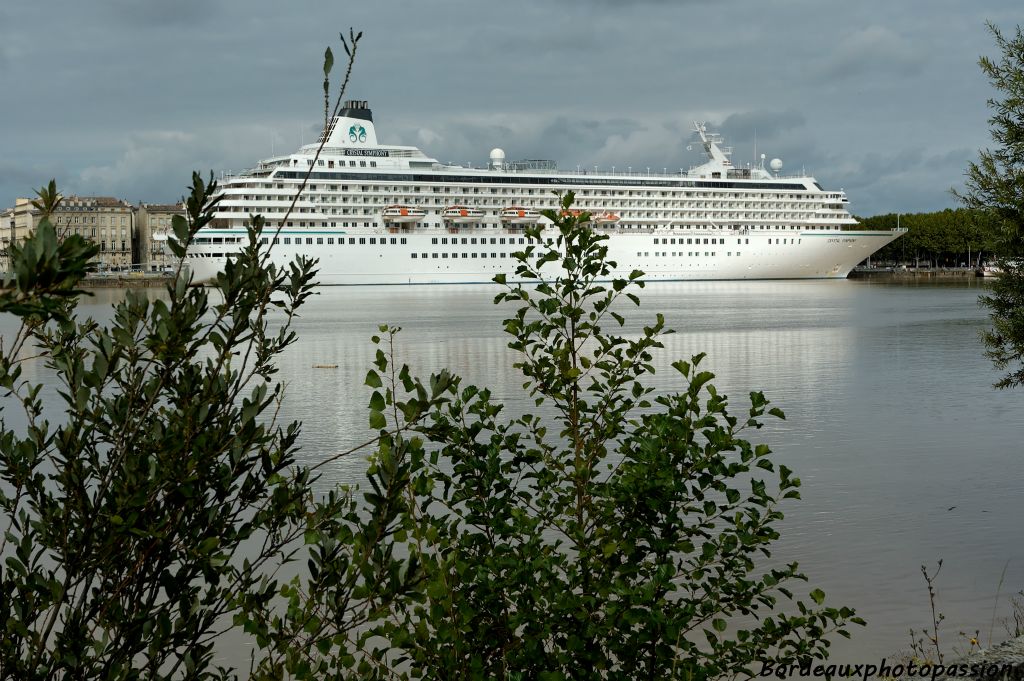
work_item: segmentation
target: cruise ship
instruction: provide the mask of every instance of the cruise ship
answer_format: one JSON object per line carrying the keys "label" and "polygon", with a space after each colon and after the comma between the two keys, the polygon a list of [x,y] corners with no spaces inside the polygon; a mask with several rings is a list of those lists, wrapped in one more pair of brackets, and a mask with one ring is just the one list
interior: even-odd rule
{"label": "cruise ship", "polygon": [[[226,258],[248,241],[246,228],[252,214],[266,217],[262,242],[273,242],[272,259],[281,265],[301,255],[319,258],[318,282],[323,285],[485,283],[501,272],[514,281],[515,253],[526,248],[525,230],[531,225],[551,226],[541,210],[558,207],[557,193],[575,191],[575,210],[587,214],[591,227],[608,235],[608,258],[617,264],[613,277],[642,269],[647,280],[707,280],[844,278],[860,262],[901,234],[897,231],[864,231],[850,215],[845,192],[825,189],[811,176],[783,177],[779,159],[736,168],[730,159],[731,151],[700,122],[693,125],[707,158],[704,164],[679,173],[562,171],[552,161],[507,161],[501,148],[491,150],[488,164],[477,167],[441,163],[414,146],[379,144],[367,101],[347,101],[315,143],[303,146],[295,153],[263,160],[248,172],[224,177],[220,183],[221,201],[214,220],[198,234],[186,260],[195,282],[210,281],[223,267]],[[283,225],[286,212],[308,172],[308,183]],[[541,229],[547,243],[555,243],[556,230]]]}

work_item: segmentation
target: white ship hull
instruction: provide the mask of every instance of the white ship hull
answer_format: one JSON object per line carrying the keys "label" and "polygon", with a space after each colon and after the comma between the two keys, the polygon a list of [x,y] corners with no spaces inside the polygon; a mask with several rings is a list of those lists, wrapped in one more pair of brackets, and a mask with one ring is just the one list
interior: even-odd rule
{"label": "white ship hull", "polygon": [[[555,194],[573,190],[577,200],[572,209],[592,214],[595,230],[608,235],[608,258],[618,264],[612,276],[625,276],[639,268],[649,280],[706,280],[844,278],[859,263],[903,232],[862,230],[846,209],[847,200],[843,191],[824,190],[812,176],[779,177],[782,161],[772,160],[770,173],[763,165],[736,169],[714,135],[708,135],[702,124],[695,124],[709,161],[687,172],[651,174],[558,171],[552,162],[539,160],[504,163],[504,151],[493,149],[486,168],[444,165],[414,147],[378,144],[371,114],[365,102],[350,102],[323,132],[323,144],[308,145],[293,154],[263,161],[251,171],[221,180],[217,214],[191,245],[185,262],[197,282],[210,282],[223,267],[226,257],[246,243],[249,215],[265,216],[264,239],[279,267],[302,255],[319,259],[319,282],[324,285],[486,283],[502,272],[513,282],[517,263],[513,254],[526,248],[525,223],[551,224],[539,211],[559,207]],[[555,231],[545,232],[544,240],[555,241]]]}
{"label": "white ship hull", "polygon": [[[626,276],[635,269],[643,270],[647,281],[833,278],[846,278],[850,271],[868,256],[897,237],[898,233],[845,231],[836,233],[810,232],[782,236],[751,233],[703,233],[613,234],[608,241],[610,260],[618,264],[612,276]],[[468,236],[435,231],[421,234],[383,234],[371,237],[342,232],[317,232],[315,236],[282,232],[278,243],[272,246],[272,259],[279,267],[301,255],[319,258],[317,282],[326,285],[487,283],[500,272],[514,282],[517,263],[512,253],[527,248],[523,234]],[[195,255],[187,261],[196,282],[208,282],[224,267],[225,246],[198,244],[191,249]],[[247,239],[241,231],[218,230],[209,232],[241,243]],[[283,239],[301,239],[301,244],[283,244]]]}

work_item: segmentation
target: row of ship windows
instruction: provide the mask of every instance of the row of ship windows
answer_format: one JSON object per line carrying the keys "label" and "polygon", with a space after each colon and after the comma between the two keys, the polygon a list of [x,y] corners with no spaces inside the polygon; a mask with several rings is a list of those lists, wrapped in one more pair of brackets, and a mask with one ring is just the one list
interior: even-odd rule
{"label": "row of ship windows", "polygon": [[[465,259],[490,258],[494,259],[511,257],[516,255],[503,252],[491,252],[488,257],[488,252],[463,252],[419,253],[414,252],[410,254],[411,259],[426,259],[430,258],[437,259],[456,259],[460,258]],[[703,253],[699,251],[677,252],[654,252],[654,257],[701,257]],[[200,254],[190,253],[187,257],[214,258],[224,257],[223,253],[215,252],[214,253]],[[715,257],[718,253],[714,251],[704,251],[703,257]],[[651,257],[651,252],[638,252],[636,257]],[[726,257],[732,257],[734,252],[728,251]],[[734,256],[741,256],[741,251],[736,251]]]}
{"label": "row of ship windows", "polygon": [[[312,228],[343,227],[341,228],[380,226],[375,219],[373,223],[365,221],[342,221],[339,225],[339,221],[300,221],[297,226],[301,228],[308,227]],[[806,225],[802,226],[788,225],[745,225],[742,229],[769,230],[840,230],[839,226],[822,226]],[[665,225],[643,224],[619,224],[610,227],[617,229],[656,229]],[[473,223],[458,225],[456,229],[489,229],[498,228],[497,224]],[[732,229],[735,228],[718,225],[690,224],[689,228],[700,229]],[[295,227],[296,223],[288,220],[286,227]],[[245,227],[249,226],[250,221],[246,220],[241,224]],[[438,226],[427,223],[426,227],[434,227]]]}
{"label": "row of ship windows", "polygon": [[[722,213],[731,213],[757,219],[763,215],[768,217],[782,213],[784,217],[793,215],[806,216],[817,214],[832,216],[847,214],[842,208],[823,204],[792,205],[782,204],[755,206],[738,204],[712,206],[699,203],[683,203],[672,205],[660,202],[641,203],[637,202],[605,201],[582,207],[581,210],[591,211],[604,209],[643,215],[666,210],[682,211],[684,217],[703,215],[713,210]],[[350,210],[376,210],[396,201],[401,205],[408,205],[425,208],[439,208],[453,201],[453,199],[421,199],[405,196],[393,197],[376,197],[320,201],[315,202],[316,207],[299,207],[292,209],[291,213],[325,213],[338,214],[338,209],[327,207],[339,204],[350,204],[352,208],[342,208],[342,214],[348,214]],[[288,212],[288,204],[283,202],[279,205],[222,205],[217,212],[270,215]],[[497,216],[503,207],[486,200],[464,200],[461,204],[482,209],[485,214]],[[513,199],[522,207],[544,209],[550,207],[550,202],[532,199]]]}
{"label": "row of ship windows", "polygon": [[[841,208],[842,204],[834,203],[835,199],[828,199],[819,195],[793,196],[774,194],[764,196],[736,194],[708,196],[690,194],[666,196],[639,195],[635,196],[603,193],[580,197],[581,201],[605,199],[626,207],[647,205],[662,206],[672,203],[684,203],[704,207],[715,207],[722,208],[739,204],[749,208],[758,205],[776,206],[782,200],[785,207],[797,207],[806,205]],[[302,198],[314,202],[336,203],[355,202],[384,198],[392,200],[405,198],[414,201],[429,201],[431,198],[409,188],[367,187],[361,191],[354,190],[348,194],[338,193],[303,193]],[[277,195],[227,194],[227,200],[258,201],[275,201],[289,205],[295,196],[289,191]],[[501,192],[494,190],[491,195],[520,198],[536,196],[545,204],[552,205],[555,201],[545,192],[522,191],[518,192],[508,190]],[[469,198],[476,192],[447,192],[440,196],[433,196],[435,201],[443,201],[447,197],[458,197],[470,202],[483,202],[488,199]]]}
{"label": "row of ship windows", "polygon": [[[347,172],[343,174],[315,171],[308,175],[294,170],[275,170],[272,179],[283,180],[299,180],[303,179],[331,181],[346,181],[399,182],[414,186],[433,186],[436,193],[442,191],[434,182],[450,185],[492,185],[496,184],[515,185],[519,187],[543,185],[558,187],[613,187],[603,192],[621,192],[623,187],[636,187],[638,191],[649,193],[655,187],[664,189],[685,188],[695,191],[734,190],[744,191],[759,190],[776,192],[781,191],[795,191],[806,192],[807,188],[800,183],[708,181],[685,179],[640,179],[551,176],[513,176],[498,174],[474,175],[443,175],[412,173],[355,173]],[[252,187],[251,182],[242,186]]]}
{"label": "row of ship windows", "polygon": [[[292,244],[294,239],[294,244],[303,244],[303,238],[305,243],[323,245],[326,238],[326,244],[332,245],[336,243],[334,237],[279,237],[272,240],[276,244],[282,241],[286,244]],[[240,243],[244,240],[239,237],[199,237],[194,240],[199,244],[225,244]],[[406,244],[408,240],[404,237],[398,238],[392,237],[389,244]],[[379,241],[381,245],[388,244],[388,238],[380,236]],[[270,242],[270,237],[261,237],[261,243],[266,245]],[[367,244],[367,237],[359,237],[358,244]],[[379,238],[369,237],[369,244],[377,244]],[[345,237],[338,237],[336,242],[340,245],[345,243]],[[348,244],[357,244],[357,238],[349,237]]]}
{"label": "row of ship windows", "polygon": [[[336,161],[332,160],[328,160],[326,163],[326,167],[330,168],[334,168],[336,162],[339,167],[345,167],[345,161],[341,160]],[[356,167],[357,163],[356,161],[348,160],[348,167]],[[367,161],[358,161],[359,167],[367,167]],[[371,160],[369,163],[369,167],[377,167],[377,162]],[[318,162],[318,166],[325,167],[325,160],[321,159]],[[312,166],[312,160],[307,160],[307,166]],[[293,166],[298,162],[293,160]]]}
{"label": "row of ship windows", "polygon": [[[330,160],[325,164],[325,160],[318,160],[318,166],[322,167],[335,168],[335,163],[340,168],[345,168],[345,161],[338,161]],[[273,164],[273,167],[288,166],[287,161]],[[358,167],[367,168],[367,161],[358,161]],[[357,161],[348,161],[348,167],[357,167]],[[307,167],[311,167],[313,163],[312,159],[307,159],[306,162]],[[298,159],[292,159],[291,166],[298,166]],[[377,167],[376,161],[369,161],[369,167]]]}
{"label": "row of ship windows", "polygon": [[[677,240],[674,238],[661,238],[660,243],[667,245],[670,244],[676,244]],[[725,238],[710,238],[710,244],[725,244]],[[687,238],[685,242],[687,244],[701,244],[701,239],[699,238],[693,239]],[[703,238],[703,244],[709,244],[709,238]],[[655,245],[659,244],[659,239],[656,237],[653,242]],[[684,243],[683,238],[679,238],[678,242],[680,245]],[[737,238],[737,244],[741,243],[741,239]],[[745,241],[749,244],[749,238]]]}
{"label": "row of ship windows", "polygon": [[[674,251],[670,253],[666,251],[667,252],[654,252],[652,256],[657,257],[701,257],[701,252],[697,251],[681,252],[683,251],[676,252]],[[715,257],[718,253],[714,251],[705,251],[703,254],[704,257]],[[650,257],[650,252],[637,252],[637,257]],[[733,252],[729,251],[726,256],[730,257],[733,256]],[[742,253],[738,251],[734,254],[739,257]]]}
{"label": "row of ship windows", "polygon": [[[348,244],[364,244],[377,245],[379,240],[379,245],[387,245],[389,242],[388,238],[384,237],[377,238],[373,237],[348,237]],[[334,237],[304,237],[305,244],[312,244],[323,245],[326,238],[326,244],[330,245],[334,245],[336,241]],[[273,238],[273,243],[276,244],[283,240],[283,244],[290,245],[293,241],[293,237],[282,237],[280,238]],[[392,237],[389,244],[407,244],[407,239],[403,237],[398,238]],[[294,244],[303,244],[303,237],[294,237]],[[345,245],[345,238],[337,237],[337,245]],[[266,237],[261,237],[261,244],[268,244],[270,239]]]}
{"label": "row of ship windows", "polygon": [[[440,244],[445,245],[449,243],[449,238],[441,237],[439,243],[439,238],[435,237],[431,241],[432,244]],[[490,244],[506,244],[506,237],[504,238],[490,237]],[[473,237],[469,238],[467,243],[467,237],[461,237],[461,244],[477,244],[477,238]],[[459,243],[459,238],[455,237],[451,237],[450,241],[453,245]],[[507,239],[508,244],[513,244],[517,243],[515,238],[511,237]],[[482,245],[488,243],[487,238],[481,237],[479,240]],[[521,237],[517,239],[519,244],[526,244],[526,239]],[[552,239],[547,239],[548,244],[552,243]]]}
{"label": "row of ship windows", "polygon": [[[575,192],[578,198],[593,197],[684,198],[727,199],[732,200],[775,199],[797,200],[803,202],[841,199],[839,194],[800,194],[772,192],[744,193],[740,190],[727,192],[673,191],[661,191],[656,194],[646,190],[594,190],[580,189]],[[552,196],[551,190],[545,189],[477,187],[441,186],[352,185],[323,185],[311,184],[303,194],[303,198],[317,198],[309,193],[320,191],[366,193],[375,191],[404,193],[467,194],[523,195]],[[278,200],[292,201],[292,184],[276,183],[243,184],[238,188],[259,189],[275,189],[287,190]],[[257,195],[243,195],[244,200],[259,200],[264,197]],[[267,195],[265,200],[275,200],[273,196]]]}
{"label": "row of ship windows", "polygon": [[[420,258],[425,259],[431,257],[435,259],[440,258],[445,259],[449,258],[456,259],[460,257],[464,259],[471,258],[488,258],[488,253],[484,252],[468,252],[456,253],[454,252],[450,254],[446,252],[429,254],[425,252],[419,254],[414,252],[410,254],[412,259]],[[504,252],[498,253],[492,252],[489,257],[493,259],[509,257],[509,254]]]}
{"label": "row of ship windows", "polygon": [[[281,237],[272,239],[276,245],[280,241],[287,245],[303,243],[311,245],[335,245],[335,237]],[[407,244],[407,237],[348,237],[348,244],[362,244],[379,245],[396,244]],[[433,237],[430,242],[436,245],[461,244],[477,245],[478,239],[474,237],[450,237]],[[236,237],[202,237],[194,239],[196,243],[205,244],[240,243],[243,239]],[[517,239],[512,237],[506,238],[490,237],[489,244],[526,244],[526,239],[522,237]],[[662,238],[654,237],[653,244],[676,245],[677,238]],[[703,238],[703,245],[725,245],[725,238]],[[802,239],[792,239],[774,239],[777,244],[793,244],[802,243]],[[685,244],[702,244],[701,238],[685,238]],[[737,238],[737,244],[749,244],[749,238]],[[345,237],[337,237],[337,245],[344,245]],[[261,244],[270,243],[270,237],[261,237]],[[480,237],[479,244],[488,244],[488,238]],[[684,239],[680,237],[677,244],[684,245]],[[553,240],[549,238],[547,244],[552,244]],[[774,240],[770,238],[767,243],[772,244]]]}
{"label": "row of ship windows", "polygon": [[[809,213],[802,216],[795,213],[781,213],[774,215],[762,215],[752,216],[748,215],[724,216],[719,218],[727,221],[738,218],[747,219],[811,219],[817,216],[830,219],[837,218],[844,218],[846,215],[831,215],[819,216]],[[341,209],[340,214],[338,209],[326,209],[322,211],[311,209],[298,210],[299,213],[322,213],[326,215],[365,215],[365,210],[353,208],[353,209]],[[677,221],[693,219],[708,219],[706,214],[687,213],[675,216]],[[322,221],[311,220],[298,222],[299,227],[326,227],[328,222]],[[762,225],[748,225],[753,229],[796,229],[796,226]],[[252,213],[242,207],[228,207],[218,211],[222,213]],[[634,214],[633,219],[656,217],[652,212]],[[274,211],[254,211],[258,214],[269,216]],[[285,226],[292,227],[296,225],[295,221],[288,221]],[[501,212],[496,210],[488,213],[493,216],[498,216]],[[337,221],[331,221],[329,226],[338,227]],[[481,223],[471,223],[463,226],[475,226]],[[350,222],[343,222],[341,226],[348,227]],[[353,227],[360,226],[358,222],[351,222]],[[249,220],[244,220],[243,225],[248,226]],[[830,228],[822,225],[820,229]],[[695,225],[701,228],[705,225]],[[370,223],[363,223],[365,227]],[[813,225],[809,229],[816,229]],[[482,226],[494,226],[485,224]]]}

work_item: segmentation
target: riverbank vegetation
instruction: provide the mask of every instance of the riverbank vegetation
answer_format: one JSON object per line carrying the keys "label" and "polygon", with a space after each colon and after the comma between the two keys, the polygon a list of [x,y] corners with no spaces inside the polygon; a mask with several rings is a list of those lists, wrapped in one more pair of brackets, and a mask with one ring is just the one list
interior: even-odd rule
{"label": "riverbank vegetation", "polygon": [[979,161],[968,165],[966,187],[960,197],[965,206],[986,216],[992,225],[1003,271],[994,284],[991,295],[982,298],[982,302],[989,308],[993,326],[983,337],[989,357],[997,368],[1007,372],[996,385],[1003,388],[1024,386],[1024,35],[1019,25],[1012,36],[1006,36],[993,24],[988,24],[1000,54],[995,60],[982,56],[978,63],[996,93],[987,103],[992,113],[989,122],[993,148],[979,151]]}
{"label": "riverbank vegetation", "polygon": [[899,227],[907,230],[904,235],[882,248],[871,257],[872,263],[924,267],[979,267],[983,264],[994,262],[997,257],[998,242],[997,223],[985,212],[977,209],[959,208],[925,213],[899,214],[892,213],[866,217],[856,216],[865,229],[876,229],[887,230]]}

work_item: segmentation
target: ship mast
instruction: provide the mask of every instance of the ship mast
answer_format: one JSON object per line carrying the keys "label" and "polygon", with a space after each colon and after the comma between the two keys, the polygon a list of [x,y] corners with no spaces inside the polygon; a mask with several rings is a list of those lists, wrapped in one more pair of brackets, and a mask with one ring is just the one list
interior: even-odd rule
{"label": "ship mast", "polygon": [[732,161],[728,158],[731,153],[731,148],[723,148],[719,146],[723,141],[721,135],[716,133],[708,133],[704,122],[700,122],[694,121],[694,129],[699,135],[706,154],[710,160],[718,163],[727,168],[732,167]]}

